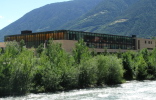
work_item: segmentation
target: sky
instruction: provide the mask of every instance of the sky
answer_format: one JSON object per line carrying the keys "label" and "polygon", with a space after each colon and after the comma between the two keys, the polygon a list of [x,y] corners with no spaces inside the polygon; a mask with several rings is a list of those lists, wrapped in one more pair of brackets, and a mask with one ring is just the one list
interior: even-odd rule
{"label": "sky", "polygon": [[71,0],[1,0],[0,5],[0,30],[13,22],[17,20],[27,13],[34,9],[41,7],[48,4],[59,2],[69,1]]}

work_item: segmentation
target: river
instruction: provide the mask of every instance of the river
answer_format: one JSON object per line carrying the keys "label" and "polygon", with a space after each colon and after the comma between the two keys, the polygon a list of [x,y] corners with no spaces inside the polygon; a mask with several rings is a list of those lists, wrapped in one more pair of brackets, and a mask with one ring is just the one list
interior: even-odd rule
{"label": "river", "polygon": [[101,88],[88,89],[74,90],[67,92],[54,93],[44,94],[46,93],[38,94],[30,94],[25,96],[19,97],[14,97],[0,98],[0,100],[156,100],[156,81],[147,81],[141,82],[135,81],[131,81],[123,84],[109,87]]}

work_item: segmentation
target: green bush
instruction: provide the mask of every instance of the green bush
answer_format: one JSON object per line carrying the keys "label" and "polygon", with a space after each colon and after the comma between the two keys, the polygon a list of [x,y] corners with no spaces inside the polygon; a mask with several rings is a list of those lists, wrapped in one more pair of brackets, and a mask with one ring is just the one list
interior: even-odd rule
{"label": "green bush", "polygon": [[83,61],[84,61],[90,58],[91,56],[91,52],[89,50],[89,48],[88,48],[83,40],[84,39],[80,39],[75,45],[75,49],[74,47],[72,54],[73,52],[73,56],[77,64],[80,64],[82,60]]}
{"label": "green bush", "polygon": [[148,70],[147,71],[148,75],[148,79],[153,79],[151,80],[156,79],[156,47],[151,53],[151,55],[149,55],[148,60]]}
{"label": "green bush", "polygon": [[10,80],[11,90],[12,94],[24,94],[28,93],[31,85],[31,81],[33,77],[33,73],[34,65],[35,60],[33,56],[34,55],[32,51],[24,50],[16,57],[18,58],[13,59],[12,63],[11,67],[12,65],[12,70]]}
{"label": "green bush", "polygon": [[60,90],[65,90],[78,88],[82,88],[99,85],[106,84],[110,85],[111,84],[115,84],[122,83],[123,78],[127,80],[135,79],[139,80],[152,79],[156,79],[156,48],[151,52],[149,52],[145,49],[135,53],[133,52],[119,53],[117,58],[116,54],[96,55],[95,53],[91,53],[88,48],[85,44],[83,40],[81,40],[76,44],[72,54],[67,52],[61,48],[61,44],[55,43],[50,39],[48,46],[44,50],[42,44],[37,50],[37,55],[35,54],[34,49],[27,49],[23,47],[24,45],[23,40],[21,43],[13,42],[9,42],[3,52],[0,51],[0,96],[8,95],[12,95],[25,94],[31,92],[52,92]]}
{"label": "green bush", "polygon": [[0,96],[11,94],[11,89],[12,89],[10,80],[12,76],[12,73],[11,75],[13,68],[12,63],[13,65],[13,59],[17,59],[16,58],[20,52],[19,49],[19,44],[18,46],[17,42],[8,42],[6,45],[6,47],[3,53],[1,53],[0,58]]}
{"label": "green bush", "polygon": [[[40,73],[41,74],[36,74],[35,78],[36,77],[39,77],[39,80],[35,81],[34,79],[35,86],[41,87],[43,86],[45,90],[46,91],[52,91],[63,90],[70,89],[76,87],[77,87],[78,83],[78,72],[79,74],[77,67],[73,64],[75,64],[75,60],[74,60],[73,56],[70,55],[62,49],[61,44],[55,43],[51,40],[50,39],[48,46],[42,53],[38,62],[38,69]],[[40,84],[36,83],[39,81]],[[42,86],[40,86],[41,84]]]}
{"label": "green bush", "polygon": [[145,80],[146,79],[148,74],[147,71],[147,64],[144,59],[142,54],[138,54],[137,58],[136,59],[137,64],[136,62],[137,66],[137,68],[136,79],[139,80]]}
{"label": "green bush", "polygon": [[101,55],[96,57],[98,65],[97,68],[98,66],[98,84],[113,84],[122,83],[124,70],[123,71],[122,61],[123,60],[119,59],[115,56],[105,56]]}
{"label": "green bush", "polygon": [[133,58],[134,54],[134,53],[129,51],[122,54],[122,59],[123,67],[125,71],[124,75],[124,79],[129,80],[130,80],[134,79],[135,75],[134,77],[135,73],[135,64],[134,66],[135,62],[133,61],[134,57]]}
{"label": "green bush", "polygon": [[87,87],[93,85],[93,86],[96,85],[97,81],[97,63],[95,58],[89,58],[91,59],[81,62],[81,64],[79,66],[79,72],[80,70],[79,77],[79,86],[82,87]]}

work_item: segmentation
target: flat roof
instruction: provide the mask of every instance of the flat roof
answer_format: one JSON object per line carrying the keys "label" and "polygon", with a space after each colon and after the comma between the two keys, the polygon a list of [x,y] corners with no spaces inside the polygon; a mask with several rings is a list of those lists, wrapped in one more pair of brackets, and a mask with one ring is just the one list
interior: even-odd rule
{"label": "flat roof", "polygon": [[[97,34],[108,35],[115,36],[128,37],[133,37],[131,36],[117,35],[112,34],[98,33],[90,32],[80,31],[66,30],[55,30],[53,31],[48,31],[38,32],[30,33],[31,35],[35,34],[44,33],[57,32],[77,32],[88,33]],[[11,36],[15,36],[26,35],[30,35],[28,34],[17,34],[13,35],[6,35],[5,37]]]}

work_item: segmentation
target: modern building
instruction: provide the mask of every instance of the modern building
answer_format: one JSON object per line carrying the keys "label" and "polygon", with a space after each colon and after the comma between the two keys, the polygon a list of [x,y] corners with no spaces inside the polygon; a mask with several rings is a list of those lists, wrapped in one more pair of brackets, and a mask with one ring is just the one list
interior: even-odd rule
{"label": "modern building", "polygon": [[89,48],[95,48],[93,49],[97,52],[104,52],[104,48],[107,48],[107,51],[110,52],[118,52],[119,50],[122,52],[124,52],[128,50],[132,50],[134,51],[146,48],[149,50],[153,50],[156,46],[156,41],[153,39],[148,39],[138,38],[134,35],[130,36],[124,36],[105,34],[96,33],[77,31],[65,30],[61,30],[42,32],[32,33],[32,31],[28,30],[24,30],[26,31],[21,31],[21,34],[15,35],[11,35],[5,36],[5,42],[14,40],[18,42],[22,40],[22,38],[25,42],[27,48],[35,47],[36,49],[42,42],[45,46],[50,38],[54,40],[54,42],[58,42],[62,44],[62,46],[65,50],[71,52],[74,47],[75,43],[80,39],[84,39],[84,41]]}
{"label": "modern building", "polygon": [[0,48],[3,50],[5,47],[5,43],[4,42],[0,42]]}

